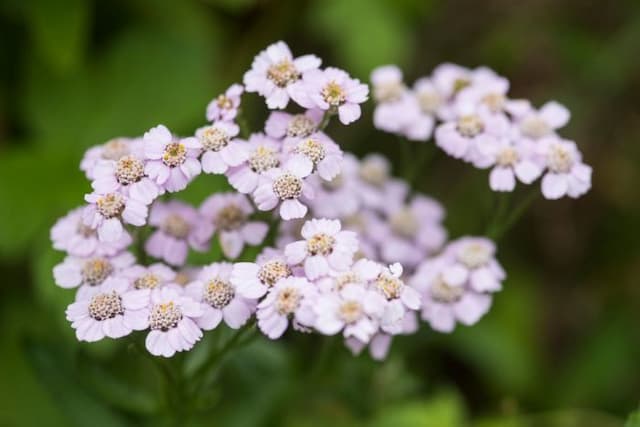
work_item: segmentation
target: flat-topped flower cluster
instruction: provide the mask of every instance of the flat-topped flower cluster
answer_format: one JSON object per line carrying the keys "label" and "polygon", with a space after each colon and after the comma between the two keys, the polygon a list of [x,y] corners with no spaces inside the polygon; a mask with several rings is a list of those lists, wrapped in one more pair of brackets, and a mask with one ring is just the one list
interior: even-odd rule
{"label": "flat-topped flower cluster", "polygon": [[586,193],[591,187],[591,167],[582,163],[582,156],[575,143],[558,136],[557,131],[566,125],[570,118],[570,110],[553,100],[536,109],[528,100],[508,98],[509,81],[486,67],[470,69],[446,62],[436,67],[431,75],[417,80],[411,89],[405,85],[401,70],[393,65],[382,66],[373,71],[371,78],[377,107],[373,118],[376,128],[416,141],[428,141],[434,133],[436,145],[449,155],[483,169],[491,168],[489,183],[492,191],[509,192],[515,189],[517,181],[529,185],[542,176],[541,185],[542,194],[548,199],[558,199],[564,196],[576,198]]}
{"label": "flat-topped flower cluster", "polygon": [[[450,333],[458,322],[468,326],[478,321],[490,308],[493,293],[500,290],[506,275],[495,257],[495,243],[484,237],[464,237],[447,243],[448,234],[442,223],[446,212],[438,201],[411,190],[406,182],[392,176],[390,161],[375,153],[360,159],[346,152],[324,130],[333,116],[346,125],[360,118],[360,104],[368,99],[368,87],[338,68],[320,68],[321,60],[312,54],[295,58],[285,43],[279,41],[257,55],[242,84],[234,84],[206,107],[207,123],[185,138],[159,124],[137,138],[117,138],[88,150],[80,165],[93,189],[85,197],[86,205],[73,210],[59,220],[50,232],[54,247],[68,254],[54,269],[55,283],[61,287],[77,289],[76,298],[66,312],[79,340],[92,342],[105,338],[121,338],[135,331],[146,331],[146,348],[153,354],[167,357],[191,349],[204,333],[224,325],[235,330],[255,324],[265,336],[278,340],[288,329],[326,335],[342,334],[347,346],[356,353],[368,346],[374,358],[385,357],[392,337],[416,332],[420,317],[435,330]],[[209,195],[198,207],[174,197],[201,174],[225,175],[229,189]],[[252,133],[239,127],[243,93],[252,91],[263,97],[271,112],[261,131]],[[387,85],[388,70],[375,72],[375,98],[380,101],[375,120],[390,112],[380,112],[407,94],[403,85]],[[190,251],[212,254],[216,244],[224,255],[199,266],[190,262]],[[246,258],[246,246],[259,247],[259,256]],[[284,111],[294,103],[299,111]]]}

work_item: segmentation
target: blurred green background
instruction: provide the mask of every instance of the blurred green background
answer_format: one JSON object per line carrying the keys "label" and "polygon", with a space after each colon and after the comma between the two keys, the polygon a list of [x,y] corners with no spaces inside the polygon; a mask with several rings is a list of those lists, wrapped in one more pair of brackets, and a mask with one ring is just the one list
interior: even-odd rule
{"label": "blurred green background", "polygon": [[[274,40],[286,40],[296,54],[313,53],[367,81],[371,68],[386,63],[401,64],[409,81],[428,73],[440,62],[450,61],[469,66],[488,65],[512,81],[512,96],[530,98],[538,105],[553,98],[567,105],[574,115],[563,135],[577,141],[594,170],[593,190],[580,200],[536,201],[531,211],[500,243],[499,257],[509,274],[504,291],[496,296],[494,308],[478,325],[444,336],[427,331],[395,340],[389,360],[379,365],[366,357],[352,358],[336,340],[329,340],[329,357],[320,370],[310,369],[322,340],[302,335],[272,344],[262,338],[226,360],[217,388],[202,399],[216,405],[199,426],[431,426],[436,427],[621,426],[640,400],[640,131],[640,1],[547,0],[429,1],[411,0],[374,0],[272,1],[240,0],[179,1],[1,0],[0,9],[0,426],[137,426],[153,409],[157,376],[139,355],[108,343],[79,346],[64,318],[64,308],[74,294],[54,286],[50,270],[63,256],[51,250],[47,232],[56,218],[80,204],[88,186],[77,166],[85,148],[115,136],[138,135],[160,122],[185,135],[203,123],[206,102],[240,77],[256,53]],[[453,235],[482,232],[492,201],[485,173],[439,155],[420,180],[420,188],[444,201],[449,213],[447,223]],[[398,159],[395,139],[372,129],[370,104],[362,120],[345,129],[333,124],[329,130],[344,148],[360,154],[376,150]],[[247,99],[255,130],[265,115],[256,96]],[[204,180],[200,191],[212,191],[217,183]]]}

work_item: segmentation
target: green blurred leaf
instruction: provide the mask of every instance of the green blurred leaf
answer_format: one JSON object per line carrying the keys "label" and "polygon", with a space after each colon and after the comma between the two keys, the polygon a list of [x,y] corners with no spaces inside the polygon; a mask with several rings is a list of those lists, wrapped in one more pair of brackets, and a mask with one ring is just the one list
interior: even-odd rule
{"label": "green blurred leaf", "polygon": [[57,403],[74,426],[82,427],[90,426],[97,427],[118,427],[127,425],[124,421],[110,409],[94,398],[92,394],[81,386],[75,375],[76,371],[70,362],[69,357],[55,347],[39,342],[32,342],[27,343],[27,357],[38,374],[39,378],[48,389]]}
{"label": "green blurred leaf", "polygon": [[383,407],[378,415],[370,425],[372,427],[459,427],[464,426],[465,412],[463,404],[459,396],[453,392],[445,392],[425,401],[418,401],[401,403],[391,406]]}
{"label": "green blurred leaf", "polygon": [[626,422],[624,427],[640,427],[640,410],[637,410],[630,415]]}
{"label": "green blurred leaf", "polygon": [[90,0],[32,0],[22,3],[23,10],[27,24],[37,50],[46,63],[53,69],[60,72],[66,72],[76,67],[81,63],[85,46],[88,40],[88,32],[90,12]]}

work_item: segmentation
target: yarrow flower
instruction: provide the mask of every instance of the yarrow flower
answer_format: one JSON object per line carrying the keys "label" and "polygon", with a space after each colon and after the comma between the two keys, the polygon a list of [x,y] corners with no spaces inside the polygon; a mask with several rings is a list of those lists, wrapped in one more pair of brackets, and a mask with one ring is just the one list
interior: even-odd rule
{"label": "yarrow flower", "polygon": [[353,79],[344,71],[333,67],[329,67],[324,70],[313,70],[304,74],[301,84],[296,85],[291,96],[298,104],[305,108],[317,108],[331,113],[338,114],[340,122],[347,125],[360,118],[361,112],[360,104],[368,99],[368,87],[357,79]]}
{"label": "yarrow flower", "polygon": [[553,137],[549,137],[540,140],[538,148],[540,153],[544,160],[547,171],[542,180],[542,192],[545,198],[553,200],[558,199],[566,195],[573,198],[576,198],[586,193],[591,188],[591,177],[592,171],[591,167],[583,163],[581,154],[573,141],[563,140]]}
{"label": "yarrow flower", "polygon": [[229,169],[226,174],[230,185],[239,192],[245,194],[252,194],[261,182],[261,178],[270,170],[281,166],[282,162],[281,143],[260,133],[256,133],[251,135],[249,139],[246,143],[247,159],[236,166]]}
{"label": "yarrow flower", "polygon": [[105,160],[110,161],[117,161],[122,157],[132,154],[143,154],[143,145],[140,139],[135,139],[120,137],[111,140],[103,144],[92,147],[86,152],[80,164],[80,168],[90,180],[94,179],[94,167],[100,162]]}
{"label": "yarrow flower", "polygon": [[253,61],[251,70],[245,73],[243,81],[247,92],[256,92],[265,98],[269,109],[282,109],[286,107],[294,91],[300,80],[306,73],[319,67],[321,63],[320,59],[314,55],[306,55],[294,58],[288,46],[280,40],[258,54]]}
{"label": "yarrow flower", "polygon": [[150,302],[145,311],[146,317],[145,329],[149,329],[145,342],[147,348],[150,353],[157,356],[170,357],[177,352],[186,351],[192,348],[202,337],[202,331],[198,326],[195,320],[203,315],[201,304],[185,294],[177,288],[168,287],[151,290]]}
{"label": "yarrow flower", "polygon": [[101,241],[98,237],[97,231],[84,223],[84,208],[76,208],[63,217],[58,220],[51,230],[51,239],[53,243],[53,247],[58,250],[65,251],[73,256],[80,257],[88,257],[94,255],[112,256],[126,248],[132,243],[132,239],[129,233],[124,231],[117,240],[110,242]]}
{"label": "yarrow flower", "polygon": [[230,278],[233,265],[229,263],[213,263],[203,268],[199,274],[197,280],[187,285],[185,289],[185,293],[201,303],[203,315],[196,319],[196,323],[204,330],[215,329],[222,320],[232,329],[237,329],[244,325],[253,313],[256,301],[245,298],[237,293],[234,285],[230,282]]}
{"label": "yarrow flower", "polygon": [[292,276],[294,269],[287,262],[285,256],[279,251],[271,248],[267,248],[257,258],[255,263],[251,262],[241,262],[234,264],[230,280],[239,294],[247,298],[257,299],[265,295],[270,288],[281,279]]}
{"label": "yarrow flower", "polygon": [[268,231],[268,226],[266,222],[250,220],[250,216],[254,213],[254,209],[245,195],[235,193],[218,193],[207,198],[200,207],[200,215],[214,226],[214,232],[218,233],[221,248],[227,258],[234,259],[240,256],[245,244],[256,246],[261,244],[265,238]]}
{"label": "yarrow flower", "polygon": [[302,228],[301,233],[304,240],[299,241],[288,244],[285,249],[285,255],[289,264],[303,264],[305,273],[308,278],[314,280],[333,271],[345,271],[352,263],[353,256],[358,248],[356,233],[349,231],[342,231],[340,221],[324,219],[313,219],[306,222]]}
{"label": "yarrow flower", "polygon": [[263,176],[263,183],[258,186],[253,194],[253,198],[259,210],[267,211],[271,210],[280,204],[279,213],[280,217],[284,220],[300,218],[305,216],[308,209],[306,205],[300,202],[301,197],[312,199],[314,194],[312,188],[304,179],[312,173],[312,164],[292,159],[285,164],[283,168],[274,168],[265,172]]}
{"label": "yarrow flower", "polygon": [[66,315],[75,330],[78,340],[90,342],[101,340],[106,336],[113,339],[120,338],[129,334],[134,330],[144,330],[147,325],[147,309],[150,291],[146,289],[137,290],[131,289],[126,279],[111,277],[99,285],[80,295],[78,299],[67,308]]}
{"label": "yarrow flower", "polygon": [[221,174],[225,173],[230,167],[234,167],[239,165],[246,160],[248,153],[242,143],[233,138],[239,133],[239,128],[235,123],[219,121],[207,126],[201,128],[196,131],[196,135],[198,143],[197,146],[203,153],[201,159],[202,171],[206,173]]}
{"label": "yarrow flower", "polygon": [[179,201],[175,200],[165,203],[157,202],[153,205],[149,220],[150,225],[157,228],[151,235],[145,245],[145,251],[150,255],[156,258],[161,259],[174,266],[180,266],[184,264],[190,247],[198,251],[205,251],[208,247],[208,243],[213,231],[213,225],[204,220],[199,214],[195,208]]}
{"label": "yarrow flower", "polygon": [[201,166],[197,158],[200,154],[201,146],[197,139],[192,137],[180,139],[175,138],[164,125],[158,125],[144,134],[144,154],[148,160],[145,167],[145,172],[160,188],[170,192],[175,192],[183,190],[191,180],[201,172]]}
{"label": "yarrow flower", "polygon": [[101,242],[116,242],[123,238],[126,232],[122,222],[137,226],[141,226],[145,225],[148,214],[148,207],[145,202],[119,192],[115,192],[99,193],[95,192],[90,194],[85,195],[85,201],[89,203],[84,209],[83,214],[83,219],[84,225],[97,232],[98,237]]}
{"label": "yarrow flower", "polygon": [[208,105],[206,111],[206,117],[210,122],[223,121],[228,122],[234,120],[238,114],[241,101],[241,96],[244,91],[244,87],[239,84],[233,84],[222,94],[213,99]]}

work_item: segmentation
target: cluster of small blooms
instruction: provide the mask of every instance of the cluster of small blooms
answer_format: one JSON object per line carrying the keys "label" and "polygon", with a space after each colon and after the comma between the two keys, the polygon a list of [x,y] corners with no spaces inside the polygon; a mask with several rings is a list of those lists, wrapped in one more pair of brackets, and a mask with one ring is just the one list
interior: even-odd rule
{"label": "cluster of small blooms", "polygon": [[[411,194],[406,182],[392,177],[389,160],[374,153],[361,160],[343,151],[323,130],[332,115],[347,125],[360,117],[360,104],[368,98],[368,87],[335,68],[320,69],[320,59],[312,55],[295,58],[284,42],[278,42],[259,54],[244,77],[244,85],[234,84],[206,107],[207,124],[188,137],[178,137],[161,124],[147,131],[142,138],[119,138],[88,150],[80,164],[94,191],[84,197],[88,204],[62,217],[50,231],[54,247],[68,254],[54,269],[55,283],[64,288],[77,288],[76,298],[66,312],[79,340],[93,342],[105,337],[120,338],[134,331],[147,331],[146,346],[151,354],[166,357],[191,349],[204,333],[223,324],[236,330],[254,321],[265,336],[277,340],[288,328],[327,335],[341,334],[350,350],[357,352],[368,346],[374,358],[384,358],[394,335],[415,333],[419,315],[437,331],[450,332],[457,320],[467,325],[476,322],[490,307],[491,293],[499,290],[505,274],[495,259],[493,242],[480,238],[463,238],[447,244],[447,232],[443,226],[444,208],[436,201],[422,194]],[[234,191],[214,193],[197,206],[169,197],[185,188],[200,173],[224,175]],[[271,111],[262,132],[240,136],[239,115],[244,91],[262,95]],[[190,250],[208,253],[216,239],[226,260],[214,260],[206,266],[188,265]],[[376,98],[390,103],[397,88],[383,87],[385,72],[376,72]],[[245,246],[266,246],[273,237],[274,247],[264,247],[253,262],[239,262]],[[284,112],[290,100],[305,110],[297,113]],[[269,238],[269,223],[275,220],[276,234]],[[276,211],[271,219],[258,211]],[[135,246],[138,259],[129,250]]]}
{"label": "cluster of small blooms", "polygon": [[435,68],[431,76],[418,79],[410,90],[404,83],[402,73],[398,67],[389,64],[374,70],[371,76],[374,96],[377,103],[373,123],[379,129],[403,136],[410,140],[427,141],[435,131],[435,144],[449,155],[483,169],[491,168],[489,183],[492,190],[502,192],[514,191],[517,181],[530,185],[544,174],[541,183],[542,194],[548,199],[558,199],[564,196],[576,198],[586,193],[591,188],[591,168],[582,162],[582,156],[575,143],[560,137],[556,132],[568,123],[571,114],[564,106],[554,101],[547,102],[538,110],[527,101],[508,98],[509,81],[486,67],[468,69],[457,65],[445,63]]}

